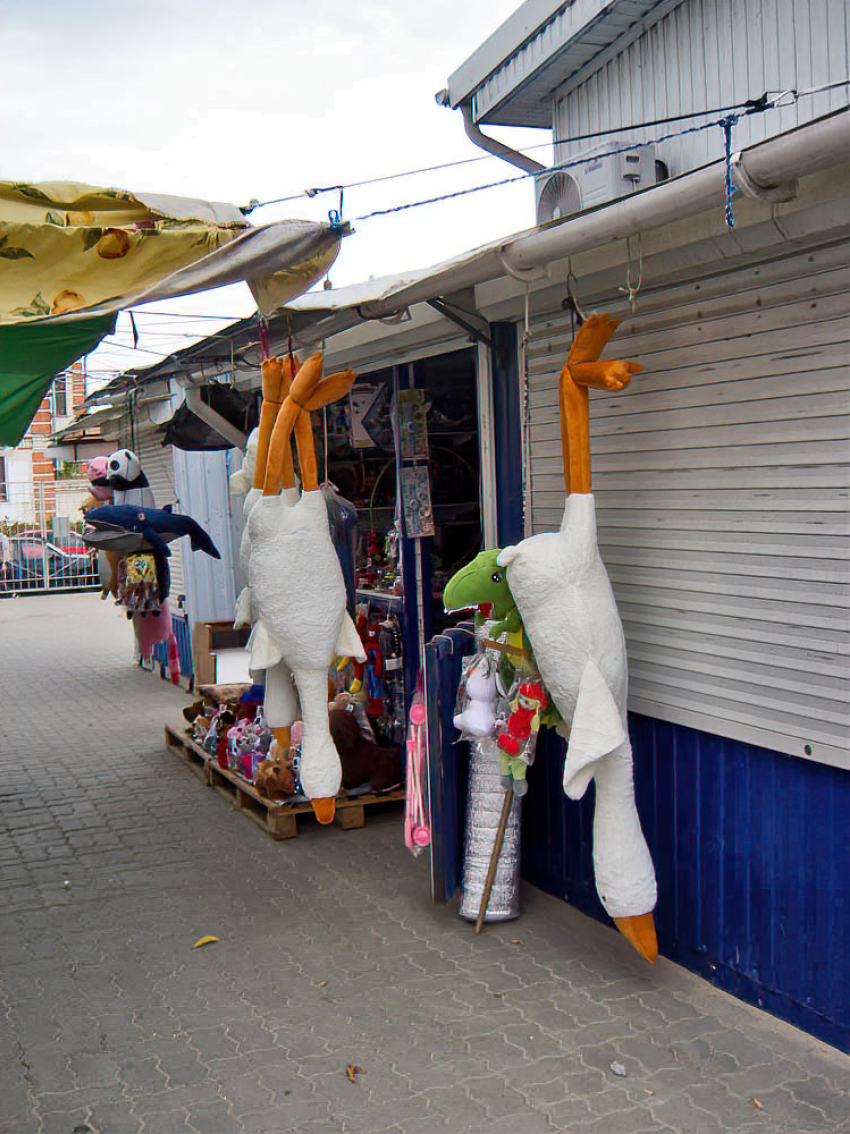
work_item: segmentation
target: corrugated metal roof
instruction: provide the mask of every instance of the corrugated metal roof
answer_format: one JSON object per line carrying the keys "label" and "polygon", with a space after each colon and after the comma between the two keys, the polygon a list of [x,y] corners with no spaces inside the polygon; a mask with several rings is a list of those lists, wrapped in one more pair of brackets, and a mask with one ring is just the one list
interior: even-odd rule
{"label": "corrugated metal roof", "polygon": [[552,0],[527,0],[448,80],[449,103],[453,107],[472,101],[475,122],[504,125],[552,127],[551,101],[553,92],[572,75],[657,7],[669,8],[669,0],[573,0],[569,4]]}

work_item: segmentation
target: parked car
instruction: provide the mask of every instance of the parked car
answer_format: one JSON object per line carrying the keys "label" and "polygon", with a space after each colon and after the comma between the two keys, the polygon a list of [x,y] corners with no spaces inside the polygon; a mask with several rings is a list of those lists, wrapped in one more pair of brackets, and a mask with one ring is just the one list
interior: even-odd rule
{"label": "parked car", "polygon": [[[69,554],[87,554],[91,551],[82,540],[78,533],[71,530],[67,535],[47,541],[52,545]],[[16,532],[18,537],[36,540],[41,540],[45,538],[39,530],[34,529]]]}
{"label": "parked car", "polygon": [[47,586],[53,588],[67,588],[97,584],[97,569],[94,557],[90,551],[67,551],[36,533],[24,533],[10,537],[11,559],[6,575],[0,576],[4,589],[17,591],[38,589]]}

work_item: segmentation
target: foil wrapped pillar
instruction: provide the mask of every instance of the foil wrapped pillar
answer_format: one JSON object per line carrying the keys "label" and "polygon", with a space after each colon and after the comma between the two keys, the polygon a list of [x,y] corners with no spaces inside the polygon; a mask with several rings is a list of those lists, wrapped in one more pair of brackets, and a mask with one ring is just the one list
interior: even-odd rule
{"label": "foil wrapped pillar", "polygon": [[[499,753],[495,738],[489,737],[469,743],[470,762],[462,888],[459,916],[475,922],[479,911],[489,864],[505,794],[501,783]],[[519,917],[520,822],[521,800],[515,796],[509,817],[505,837],[485,920],[489,922],[508,920]]]}

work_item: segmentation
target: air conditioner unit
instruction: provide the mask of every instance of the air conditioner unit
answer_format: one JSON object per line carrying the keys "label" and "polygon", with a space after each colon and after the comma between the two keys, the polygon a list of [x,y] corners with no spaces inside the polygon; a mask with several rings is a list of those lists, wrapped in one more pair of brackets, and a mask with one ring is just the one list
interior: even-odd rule
{"label": "air conditioner unit", "polygon": [[654,144],[636,144],[627,148],[627,142],[612,140],[568,159],[569,169],[549,169],[535,177],[537,224],[561,219],[588,208],[621,198],[639,189],[654,185],[659,178],[657,168],[664,170],[660,163],[656,163]]}

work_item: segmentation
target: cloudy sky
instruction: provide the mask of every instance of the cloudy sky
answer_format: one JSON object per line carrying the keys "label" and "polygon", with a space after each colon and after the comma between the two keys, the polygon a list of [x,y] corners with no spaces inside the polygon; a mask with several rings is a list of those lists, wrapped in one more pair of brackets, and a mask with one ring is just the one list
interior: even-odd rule
{"label": "cloudy sky", "polygon": [[[335,0],[247,0],[241,5],[213,0],[150,0],[144,5],[88,0],[72,6],[52,0],[5,4],[0,15],[0,177],[24,180],[73,180],[243,203],[295,195],[310,186],[343,183],[483,155],[464,135],[460,114],[437,106],[433,97],[449,76],[518,5],[520,0],[359,0],[354,4]],[[331,273],[335,286],[432,263],[533,223],[533,188],[527,181],[356,225]],[[91,357],[95,374],[151,363],[219,324],[175,317],[174,312],[241,317],[254,310],[248,290],[241,286],[155,306],[171,315],[141,313],[137,319],[145,354],[132,351],[128,316],[120,316],[118,336]],[[495,158],[345,193],[346,218],[520,173]],[[254,211],[255,223],[294,216],[324,219],[336,198],[300,199]],[[545,144],[548,132],[505,130],[497,133],[515,147]],[[550,160],[546,148],[534,155]]]}

